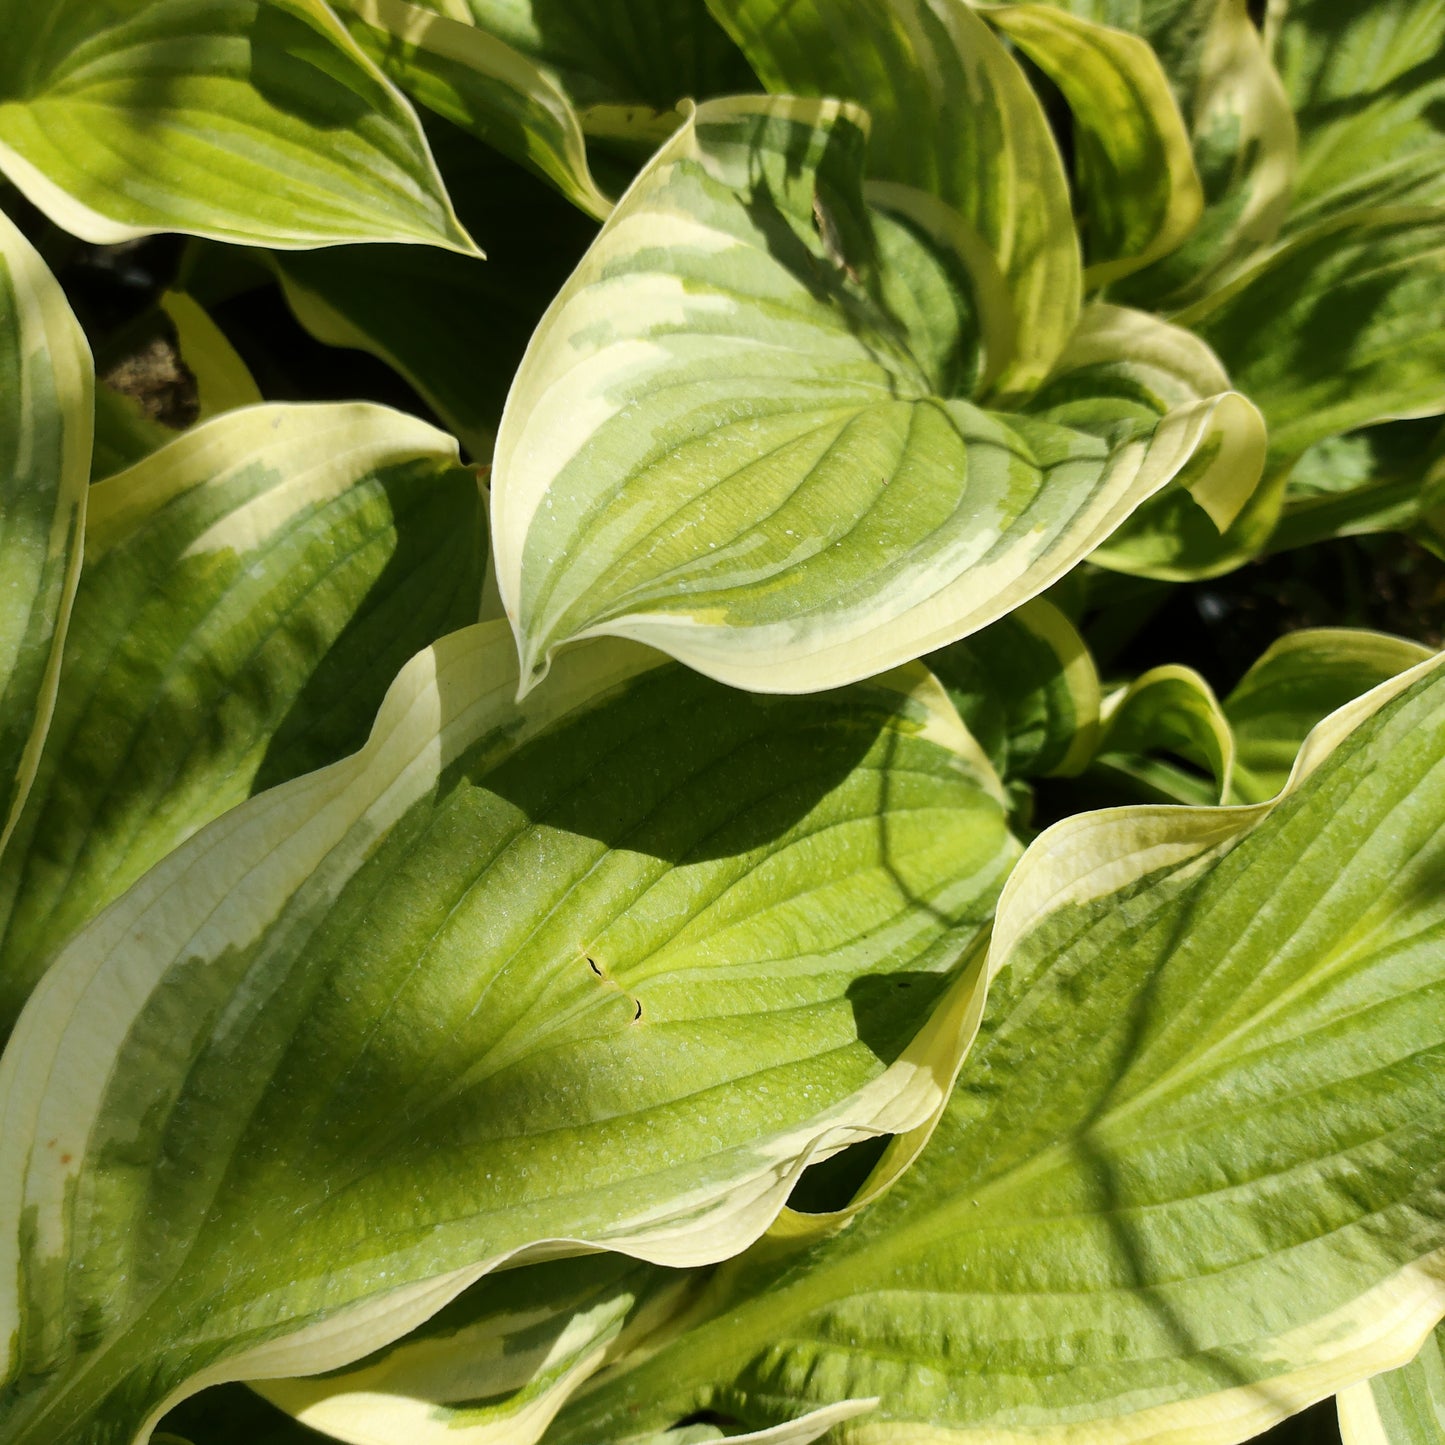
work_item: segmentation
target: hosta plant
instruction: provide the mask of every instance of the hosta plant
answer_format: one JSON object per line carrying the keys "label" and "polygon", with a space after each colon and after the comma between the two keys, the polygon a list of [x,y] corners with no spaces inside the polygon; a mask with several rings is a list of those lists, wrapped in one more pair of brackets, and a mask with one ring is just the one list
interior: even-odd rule
{"label": "hosta plant", "polygon": [[1016,0],[0,0],[0,1445],[349,1441],[377,1445],[699,1445],[705,1441],[1239,1442],[1335,1394],[1345,1445],[1439,1445],[1445,1430],[1445,792],[1445,430],[1445,7],[1436,0]]}

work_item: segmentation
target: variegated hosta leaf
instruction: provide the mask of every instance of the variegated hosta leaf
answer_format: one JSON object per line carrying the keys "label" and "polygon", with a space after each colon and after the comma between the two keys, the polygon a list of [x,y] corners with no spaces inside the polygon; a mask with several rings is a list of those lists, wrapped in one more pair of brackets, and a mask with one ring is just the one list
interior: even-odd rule
{"label": "variegated hosta leaf", "polygon": [[1259,406],[1269,426],[1269,469],[1283,470],[1320,439],[1390,419],[1426,416],[1445,411],[1445,209],[1363,212],[1321,227],[1284,246],[1235,283],[1178,318],[1197,331],[1221,357],[1233,381]]}
{"label": "variegated hosta leaf", "polygon": [[284,248],[369,240],[422,242],[470,253],[475,249],[454,216],[413,111],[352,41],[322,0],[27,0],[0,0],[0,170],[57,224],[91,242],[112,243],[164,230]]}
{"label": "variegated hosta leaf", "polygon": [[81,561],[81,538],[91,464],[94,378],[89,348],[61,290],[38,254],[0,211],[0,855],[4,850],[32,779],[51,714],[64,639]]}
{"label": "variegated hosta leaf", "polygon": [[410,1445],[521,1445],[539,1438],[578,1383],[607,1361],[651,1345],[696,1298],[708,1274],[704,1271],[670,1270],[606,1252],[586,1258],[546,1262],[488,1276],[396,1345],[351,1369],[319,1377],[259,1382],[259,1392],[312,1428],[357,1445],[403,1441]]}
{"label": "variegated hosta leaf", "polygon": [[1192,466],[1199,474],[1195,494],[1225,523],[1253,486],[1248,475],[1217,479],[1207,459],[1229,449],[1231,429],[1254,425],[1253,409],[1235,393],[1194,397],[1161,416],[1132,401],[1079,402],[1080,422],[990,412],[949,396],[921,358],[937,354],[936,320],[910,327],[927,266],[946,295],[946,272],[904,226],[866,212],[858,193],[864,142],[858,112],[835,101],[747,98],[706,104],[642,173],[542,322],[513,385],[498,440],[491,494],[498,580],[522,648],[524,687],[535,684],[562,643],[598,632],[640,639],[719,679],[758,690],[803,692],[868,676],[981,629],[1040,591],[1098,546],[1130,513]]}
{"label": "variegated hosta leaf", "polygon": [[329,248],[323,251],[276,254],[270,258],[295,316],[310,333],[327,344],[362,349],[390,365],[424,398],[477,462],[490,459],[506,393],[537,322],[596,232],[594,226],[550,188],[462,136],[438,146],[444,171],[469,221],[468,197],[481,196],[500,206],[507,218],[504,228],[486,234],[489,255],[486,261],[407,246]]}
{"label": "variegated hosta leaf", "polygon": [[1174,250],[1190,233],[1202,213],[1203,195],[1183,117],[1153,50],[1139,37],[1079,18],[1054,5],[1023,3],[982,6],[989,19],[1056,83],[1072,110],[1077,179],[1085,212],[1083,221],[1088,284],[1098,287],[1137,270]]}
{"label": "variegated hosta leaf", "polygon": [[1445,1325],[1428,1336],[1417,1356],[1410,1363],[1343,1390],[1337,1399],[1343,1445],[1440,1445],[1445,1439]]}
{"label": "variegated hosta leaf", "polygon": [[1445,498],[1445,428],[1437,416],[1385,423],[1341,436],[1326,438],[1312,446],[1289,472],[1284,512],[1270,539],[1271,550],[1294,548],[1336,537],[1388,531],[1419,532],[1428,526],[1429,512]]}
{"label": "variegated hosta leaf", "polygon": [[1445,425],[1439,417],[1422,417],[1384,423],[1320,441],[1303,454],[1291,470],[1289,482],[1290,504],[1362,491],[1384,480],[1396,480],[1410,471],[1418,477],[1436,457],[1445,456]]}
{"label": "variegated hosta leaf", "polygon": [[1240,1441],[1311,1401],[1408,1356],[1445,1309],[1445,1118],[1439,1086],[1445,1051],[1445,673],[1426,663],[1318,729],[1293,792],[1258,808],[1136,808],[1078,815],[1034,842],[1000,901],[989,1011],[942,1124],[915,1169],[847,1231],[790,1259],[723,1265],[715,1314],[635,1365],[594,1377],[556,1418],[548,1445],[615,1445],[705,1409],[753,1426],[796,1417],[826,1399],[879,1395],[877,1410],[837,1429],[837,1441]]}
{"label": "variegated hosta leaf", "polygon": [[697,1265],[735,1253],[768,1226],[805,1163],[872,1134],[907,1131],[939,1111],[981,997],[975,943],[1018,848],[1006,830],[998,783],[936,682],[921,666],[820,698],[776,700],[728,690],[627,643],[573,650],[520,709],[513,639],[500,621],[451,635],[404,668],[360,754],[248,800],[170,854],[67,945],[38,986],[0,1062],[0,1338],[12,1342],[0,1423],[7,1445],[129,1440],[177,1396],[222,1378],[267,1378],[337,1369],[400,1337],[499,1264],[602,1246],[660,1263]]}
{"label": "variegated hosta leaf", "polygon": [[595,120],[607,131],[620,126],[624,133],[648,125],[646,116],[626,117],[626,110],[670,112],[680,99],[756,90],[756,81],[742,56],[707,11],[705,0],[570,0],[564,5],[542,0],[420,0],[430,9],[474,24],[524,54],[557,80],[566,95],[580,108],[584,126],[591,134]]}
{"label": "variegated hosta leaf", "polygon": [[1207,681],[1193,669],[1175,665],[1155,667],[1109,697],[1103,704],[1098,754],[1117,768],[1137,770],[1145,782],[1161,782],[1159,776],[1150,772],[1147,757],[1139,756],[1167,752],[1195,765],[1212,779],[1213,787],[1202,790],[1212,795],[1202,800],[1188,778],[1178,779],[1182,786],[1172,790],[1165,782],[1163,791],[1173,791],[1181,802],[1227,801],[1235,762],[1235,739],[1219,703]]}
{"label": "variegated hosta leaf", "polygon": [[[979,270],[974,251],[985,251],[1010,314],[1004,353],[988,356],[988,378],[997,394],[1025,393],[1043,379],[1069,337],[1081,303],[1081,263],[1063,164],[1041,106],[1017,64],[979,16],[959,0],[708,0],[770,89],[804,95],[838,96],[861,103],[872,117],[868,174],[880,182],[930,193],[956,213],[957,248],[970,269]],[[983,275],[979,288],[992,289],[992,277]]]}
{"label": "variegated hosta leaf", "polygon": [[1277,9],[1274,56],[1296,113],[1301,137],[1300,166],[1288,224],[1296,231],[1356,207],[1445,202],[1445,134],[1440,117],[1445,95],[1445,7],[1436,0],[1375,0],[1363,6],[1344,0],[1291,0]]}
{"label": "variegated hosta leaf", "polygon": [[1138,23],[1147,38],[1166,52],[1166,68],[1174,72],[1176,92],[1188,118],[1194,156],[1206,201],[1200,222],[1181,247],[1117,288],[1117,296],[1145,307],[1183,304],[1229,275],[1277,235],[1288,211],[1297,162],[1297,134],[1289,100],[1248,12],[1246,0],[1197,0],[1191,4],[1152,5]]}
{"label": "variegated hosta leaf", "polygon": [[[263,1382],[256,1389],[313,1428],[356,1445],[534,1445],[578,1385],[607,1361],[640,1359],[681,1325],[709,1277],[708,1271],[669,1270],[611,1253],[583,1259],[539,1264],[490,1276],[469,1290],[417,1331],[356,1369],[310,1379]],[[753,1445],[806,1445],[842,1422],[870,1412],[877,1401],[833,1401],[795,1422],[727,1438]],[[646,1437],[650,1445],[687,1445],[726,1438],[716,1427],[695,1425]]]}
{"label": "variegated hosta leaf", "polygon": [[599,218],[607,215],[612,203],[598,188],[589,169],[584,136],[576,111],[555,80],[525,55],[474,24],[401,0],[341,0],[341,12],[356,40],[373,60],[418,102],[475,135],[513,159],[534,169],[586,212]]}
{"label": "variegated hosta leaf", "polygon": [[984,630],[928,656],[926,662],[946,688],[973,736],[981,743],[1001,777],[1010,780],[1075,772],[1087,762],[1096,749],[1101,694],[1094,662],[1081,636],[1063,613],[1049,601],[1037,597]]}
{"label": "variegated hosta leaf", "polygon": [[1354,629],[1302,629],[1277,640],[1253,665],[1222,705],[1236,741],[1235,792],[1237,800],[1252,804],[1275,796],[1284,785],[1305,737],[1325,716],[1432,655],[1430,648],[1386,634]]}
{"label": "variegated hosta leaf", "polygon": [[[1120,571],[1170,580],[1183,580],[1231,569],[1261,548],[1276,518],[1283,482],[1261,486],[1266,448],[1264,422],[1251,403],[1234,394],[1221,408],[1173,487],[1144,504],[1092,555],[1091,561]],[[1147,436],[1167,415],[1228,392],[1229,380],[1216,355],[1192,333],[1136,310],[1096,302],[1085,310],[1070,344],[1047,383],[1028,403],[1029,412],[1117,443],[1122,435]]]}
{"label": "variegated hosta leaf", "polygon": [[251,793],[340,758],[363,743],[388,684],[415,650],[478,615],[482,572],[481,501],[474,475],[457,467],[455,442],[426,424],[373,405],[256,407],[200,425],[129,470],[91,488],[85,536],[86,558],[61,671],[55,714],[31,793],[0,866],[0,1035],[7,1033],[39,974],[66,939],[185,838]]}

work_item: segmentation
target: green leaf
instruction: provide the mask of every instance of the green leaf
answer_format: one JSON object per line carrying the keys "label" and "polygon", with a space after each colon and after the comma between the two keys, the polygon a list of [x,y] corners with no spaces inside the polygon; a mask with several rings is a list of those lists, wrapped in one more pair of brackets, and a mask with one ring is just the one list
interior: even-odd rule
{"label": "green leaf", "polygon": [[423,0],[428,8],[473,23],[527,57],[556,79],[563,91],[581,111],[584,128],[591,130],[593,119],[602,119],[605,129],[618,123],[624,108],[645,108],[660,115],[672,111],[680,99],[756,90],[756,82],[743,58],[708,12],[705,0],[568,0],[564,5],[545,0]]}
{"label": "green leaf", "polygon": [[1144,307],[1178,306],[1213,288],[1275,238],[1286,218],[1296,171],[1298,140],[1289,100],[1249,15],[1246,0],[1207,0],[1203,3],[1150,5],[1151,14],[1139,21],[1146,37],[1162,51],[1190,127],[1193,154],[1204,192],[1204,214],[1190,237],[1173,253],[1116,287],[1115,296]]}
{"label": "green leaf", "polygon": [[1445,1440],[1445,1326],[1428,1336],[1418,1354],[1409,1364],[1343,1390],[1338,1397],[1339,1422],[1344,1445],[1438,1445]]}
{"label": "green leaf", "polygon": [[1096,749],[1101,696],[1098,675],[1083,639],[1062,612],[1044,598],[1035,598],[984,630],[928,656],[925,661],[946,688],[969,729],[984,748],[997,772],[1006,780],[1074,773],[1088,761]]}
{"label": "green leaf", "polygon": [[85,533],[85,559],[61,671],[55,715],[31,792],[0,865],[0,1032],[7,1033],[37,978],[65,940],[192,833],[252,793],[340,758],[363,743],[388,683],[417,648],[477,615],[482,583],[481,503],[474,475],[457,467],[455,442],[424,424],[377,406],[263,406],[229,414],[187,432],[130,470],[92,487]]}
{"label": "green leaf", "polygon": [[1271,552],[1311,545],[1333,538],[1396,531],[1415,535],[1428,546],[1436,510],[1445,499],[1445,432],[1437,418],[1420,418],[1378,425],[1316,442],[1289,472],[1283,512],[1268,541]]}
{"label": "green leaf", "polygon": [[[1282,481],[1272,490],[1263,483],[1266,444],[1264,422],[1251,403],[1235,396],[1173,480],[1173,485],[1142,505],[1090,557],[1094,563],[1123,572],[1175,581],[1211,575],[1235,567],[1262,547],[1277,514]],[[1144,436],[1173,412],[1227,392],[1230,382],[1216,355],[1197,336],[1140,311],[1097,302],[1086,308],[1070,344],[1045,386],[1027,403],[1029,412],[1114,442],[1124,435]]]}
{"label": "green leaf", "polygon": [[88,345],[60,289],[39,256],[9,219],[0,211],[0,854],[4,851],[32,781],[53,708],[62,649],[81,563],[81,544],[92,450],[94,377]]}
{"label": "green leaf", "polygon": [[425,243],[471,254],[476,250],[454,216],[413,111],[353,42],[322,0],[46,0],[0,0],[6,44],[0,64],[0,170],[57,224],[89,241],[108,244],[164,230],[285,248],[370,240]]}
{"label": "green leaf", "polygon": [[145,414],[136,400],[101,381],[94,389],[94,442],[91,461],[91,480],[100,480],[136,463],[174,438],[175,431]]}
{"label": "green leaf", "polygon": [[[1150,670],[1106,699],[1101,714],[1102,730],[1097,753],[1103,757],[1168,752],[1210,773],[1216,786],[1213,801],[1224,802],[1228,798],[1235,761],[1235,739],[1219,703],[1207,681],[1191,668],[1168,664]],[[1186,794],[1180,801],[1195,801]]]}
{"label": "green leaf", "polygon": [[1074,816],[1033,843],[1002,897],[992,950],[993,998],[944,1120],[914,1170],[848,1230],[800,1254],[723,1265],[709,1318],[640,1361],[584,1385],[554,1423],[547,1445],[612,1445],[704,1408],[753,1426],[793,1418],[829,1398],[881,1396],[877,1410],[838,1430],[837,1440],[1240,1441],[1325,1394],[1405,1358],[1445,1310],[1445,1128],[1438,1085],[1445,1058],[1445,893],[1445,673],[1427,663],[1323,726],[1286,797],[1256,808],[1134,808]]}
{"label": "green leaf", "polygon": [[1008,353],[988,357],[988,378],[998,395],[1028,392],[1042,380],[1068,339],[1078,313],[1082,284],[1080,256],[1063,164],[1041,106],[1017,64],[979,16],[957,0],[708,0],[771,91],[857,100],[871,116],[868,174],[877,181],[930,193],[958,214],[958,225],[974,239],[958,248],[968,264],[977,246],[993,257],[1011,312]]}
{"label": "green leaf", "polygon": [[1445,454],[1445,428],[1437,418],[1418,418],[1377,425],[1344,435],[1327,438],[1311,447],[1290,470],[1289,497],[1291,504],[1360,492],[1387,480],[1396,480],[1411,472],[1417,479],[1436,455]]}
{"label": "green leaf", "polygon": [[[656,1348],[698,1298],[710,1272],[668,1270],[610,1253],[585,1259],[529,1266],[492,1276],[474,1286],[417,1331],[357,1368],[320,1377],[259,1383],[255,1388],[314,1427],[346,1441],[405,1441],[407,1445],[533,1445],[577,1386],[606,1362]],[[869,1412],[876,1400],[836,1401],[785,1425],[740,1436],[705,1424],[647,1436],[648,1445],[684,1445],[727,1438],[757,1445],[808,1445],[838,1424]]]}
{"label": "green leaf", "polygon": [[203,421],[227,411],[262,403],[263,398],[246,365],[224,334],[200,304],[183,290],[168,290],[160,299],[158,305],[175,328],[177,348],[183,363],[196,382],[199,410],[198,419]]}
{"label": "green leaf", "polygon": [[1445,409],[1445,211],[1425,209],[1355,213],[1339,222],[1326,224],[1284,246],[1236,282],[1175,319],[1197,331],[1217,351],[1235,384],[1259,406],[1269,427],[1271,472],[1286,467],[1322,438],[1390,419],[1433,415]]}
{"label": "green leaf", "polygon": [[[1082,560],[1132,512],[1202,457],[1226,449],[1225,432],[1258,425],[1249,404],[1233,393],[1192,397],[1161,416],[1128,399],[1085,410],[1081,422],[990,412],[951,397],[920,359],[936,353],[937,333],[900,325],[899,291],[916,288],[928,256],[913,232],[864,208],[858,191],[864,141],[857,112],[837,102],[748,98],[705,105],[641,174],[543,320],[514,382],[498,438],[491,511],[499,586],[523,650],[525,686],[534,685],[562,643],[599,632],[643,640],[724,681],[767,692],[831,688],[926,653],[996,621]],[[1194,493],[1226,520],[1254,479],[1233,474],[1216,488],[1207,465]]]}
{"label": "green leaf", "polygon": [[400,1337],[498,1265],[601,1246],[664,1264],[698,1264],[736,1253],[768,1226],[804,1165],[873,1134],[905,1132],[937,1115],[982,1006],[981,932],[1018,848],[1006,830],[998,783],[936,682],[919,666],[847,691],[799,700],[764,699],[719,686],[627,643],[594,644],[561,660],[548,687],[516,706],[516,653],[503,622],[453,633],[402,670],[360,754],[249,799],[170,854],[68,944],[36,990],[0,1063],[0,1338],[13,1342],[0,1421],[8,1445],[129,1439],[163,1404],[210,1382],[334,1370]]}
{"label": "green leaf", "polygon": [[1083,225],[1087,260],[1086,284],[1099,287],[1139,269],[1176,249],[1195,226],[1203,209],[1203,194],[1184,120],[1153,50],[1136,36],[1080,18],[1047,4],[1005,4],[979,7],[1059,88],[1072,110],[1077,180],[1084,210]]}
{"label": "green leaf", "polygon": [[507,225],[488,238],[488,261],[405,246],[365,246],[276,254],[269,258],[295,316],[311,334],[327,344],[361,349],[389,364],[418,392],[478,462],[490,459],[506,394],[533,330],[596,230],[548,187],[455,133],[441,149],[446,174],[459,197],[486,196],[505,209]]}
{"label": "green leaf", "polygon": [[1297,117],[1301,140],[1299,169],[1289,223],[1295,232],[1358,207],[1445,202],[1445,140],[1440,110],[1445,98],[1445,7],[1437,0],[1373,0],[1365,6],[1342,0],[1290,0],[1275,5],[1274,54]]}
{"label": "green leaf", "polygon": [[342,0],[342,10],[353,36],[374,62],[415,100],[546,178],[585,212],[600,219],[610,212],[612,202],[600,191],[589,170],[582,125],[573,106],[554,79],[528,57],[480,28],[401,0]]}
{"label": "green leaf", "polygon": [[1277,640],[1253,665],[1222,705],[1237,745],[1234,791],[1239,801],[1251,803],[1274,797],[1283,787],[1307,734],[1328,714],[1433,655],[1430,648],[1396,637],[1358,629],[1302,629]]}

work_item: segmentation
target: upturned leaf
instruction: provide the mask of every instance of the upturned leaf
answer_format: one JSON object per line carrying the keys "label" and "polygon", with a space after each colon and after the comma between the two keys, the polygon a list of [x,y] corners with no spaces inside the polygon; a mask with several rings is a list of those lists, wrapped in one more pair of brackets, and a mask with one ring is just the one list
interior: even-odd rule
{"label": "upturned leaf", "polygon": [[1433,655],[1431,649],[1405,639],[1359,629],[1302,629],[1285,635],[1263,653],[1222,704],[1236,743],[1235,792],[1237,800],[1252,804],[1275,796],[1284,785],[1307,736],[1327,715]]}
{"label": "upturned leaf", "polygon": [[1145,270],[1119,283],[1113,295],[1144,307],[1181,306],[1225,280],[1279,234],[1289,208],[1297,166],[1298,138],[1289,99],[1243,0],[1172,0],[1135,8],[1141,13],[1114,21],[1140,31],[1159,51],[1189,125],[1194,159],[1203,188],[1204,208],[1198,225],[1180,247]]}
{"label": "upturned leaf", "polygon": [[905,187],[931,196],[955,213],[953,243],[971,269],[980,272],[978,250],[993,263],[979,283],[982,290],[999,286],[1008,314],[1006,353],[988,357],[990,383],[1002,395],[1026,392],[1042,380],[1069,337],[1078,313],[1082,287],[1081,260],[1063,165],[1042,107],[1016,62],[980,16],[958,0],[708,0],[711,8],[737,41],[771,91],[808,96],[835,96],[860,103],[871,117],[868,177],[888,188]]}
{"label": "upturned leaf", "polygon": [[984,748],[1002,778],[1012,780],[1076,772],[1096,751],[1101,698],[1098,674],[1082,637],[1060,610],[1044,598],[1034,598],[985,630],[928,656],[927,664],[946,688],[970,730]]}
{"label": "upturned leaf", "polygon": [[[1236,394],[1167,489],[1144,501],[1090,557],[1093,562],[1118,571],[1176,581],[1227,571],[1258,552],[1275,520],[1283,484],[1265,476],[1266,442],[1264,422],[1254,405]],[[1172,414],[1229,391],[1230,380],[1218,357],[1200,338],[1149,313],[1096,301],[1085,309],[1071,341],[1045,385],[1027,402],[1027,412],[1094,434],[1116,445],[1124,437],[1146,438]]]}
{"label": "upturned leaf", "polygon": [[0,0],[0,24],[6,43],[0,58],[0,170],[57,224],[91,242],[114,243],[163,230],[284,248],[370,240],[425,243],[468,253],[476,249],[457,223],[412,108],[356,46],[322,0],[47,0]]}
{"label": "upturned leaf", "polygon": [[358,755],[249,799],[173,851],[68,944],[36,989],[0,1063],[0,1338],[11,1342],[0,1420],[8,1445],[132,1440],[174,1400],[214,1381],[320,1372],[352,1362],[403,1335],[500,1264],[602,1246],[656,1262],[697,1265],[736,1253],[769,1225],[805,1164],[871,1134],[907,1131],[937,1115],[982,1006],[981,933],[1015,854],[996,780],[935,681],[920,667],[826,696],[780,701],[728,690],[629,644],[601,643],[569,653],[545,688],[517,707],[515,653],[505,623],[457,632],[407,664]]}
{"label": "upturned leaf", "polygon": [[1445,675],[1433,661],[1385,685],[1317,729],[1283,799],[1253,808],[1133,808],[1075,816],[1033,843],[1002,898],[992,947],[993,997],[944,1119],[915,1168],[846,1232],[795,1255],[743,1257],[719,1271],[710,1317],[631,1365],[595,1377],[556,1418],[548,1445],[628,1441],[703,1409],[750,1427],[798,1417],[825,1400],[879,1396],[877,1409],[838,1428],[838,1441],[939,1440],[1242,1440],[1309,1402],[1409,1355],[1445,1307],[1445,1122],[1438,1083],[1445,1056],[1445,894]]}
{"label": "upturned leaf", "polygon": [[1246,500],[1258,474],[1214,462],[1252,452],[1259,418],[1236,392],[1206,392],[1153,411],[1133,378],[1092,404],[1081,381],[1038,414],[991,412],[956,397],[936,373],[938,313],[918,306],[920,277],[929,267],[946,295],[946,272],[912,230],[866,209],[859,194],[864,142],[860,113],[837,102],[758,98],[709,103],[662,149],[630,190],[542,321],[512,387],[497,444],[491,500],[498,580],[522,649],[524,686],[534,685],[562,643],[603,632],[650,643],[716,678],[760,690],[798,692],[835,686],[931,651],[996,621],[1086,557],[1148,499],[1186,475],[1217,530]]}
{"label": "upturned leaf", "polygon": [[[1097,754],[1117,767],[1141,767],[1140,755],[1169,753],[1194,765],[1213,780],[1212,796],[1204,800],[1221,803],[1228,799],[1235,762],[1236,745],[1232,730],[1210,685],[1196,670],[1178,665],[1167,665],[1151,669],[1104,700]],[[1180,801],[1198,802],[1197,789],[1186,786],[1178,792]]]}
{"label": "upturned leaf", "polygon": [[94,376],[89,348],[60,288],[37,253],[4,214],[0,212],[0,856],[4,852],[32,780],[53,707],[62,649],[81,563],[81,543],[92,454]]}
{"label": "upturned leaf", "polygon": [[1204,199],[1184,121],[1153,49],[1139,37],[1074,16],[1054,5],[1021,3],[980,6],[981,12],[1043,70],[1058,87],[1072,110],[1076,179],[1082,205],[1087,285],[1101,286],[1134,272],[1176,249],[1199,222]]}
{"label": "upturned leaf", "polygon": [[212,819],[259,790],[341,758],[363,743],[387,687],[409,655],[477,615],[482,585],[482,507],[475,476],[457,466],[455,442],[429,426],[378,406],[275,406],[229,413],[186,433],[132,468],[90,488],[82,572],[58,683],[58,703],[30,793],[0,864],[0,1036],[8,1032],[33,985],[60,945],[162,857]]}

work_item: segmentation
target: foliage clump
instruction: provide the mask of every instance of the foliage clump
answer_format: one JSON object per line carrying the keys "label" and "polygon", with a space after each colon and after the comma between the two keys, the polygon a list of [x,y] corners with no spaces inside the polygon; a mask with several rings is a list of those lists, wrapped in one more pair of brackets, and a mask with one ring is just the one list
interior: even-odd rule
{"label": "foliage clump", "polygon": [[541,1445],[1052,1440],[1234,1444],[1335,1394],[1346,1445],[1438,1445],[1445,1416],[1445,961],[1445,152],[1439,105],[1445,12],[1437,0],[1008,0],[0,0],[0,1320],[2,1445],[341,1441]]}

